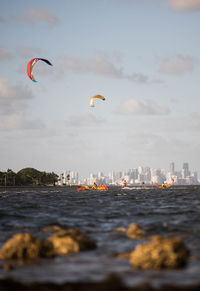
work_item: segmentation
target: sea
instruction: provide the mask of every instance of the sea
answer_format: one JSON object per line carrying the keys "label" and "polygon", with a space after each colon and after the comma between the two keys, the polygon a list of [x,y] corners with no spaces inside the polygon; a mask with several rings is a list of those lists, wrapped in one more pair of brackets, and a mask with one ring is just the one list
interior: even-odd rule
{"label": "sea", "polygon": [[[0,188],[0,246],[15,234],[28,232],[37,237],[41,237],[41,229],[51,225],[57,225],[65,229],[75,228],[96,241],[97,249],[64,256],[59,256],[49,259],[40,259],[33,264],[17,265],[9,270],[4,269],[0,261],[0,279],[8,277],[23,283],[44,282],[51,282],[59,284],[66,282],[100,282],[112,274],[117,274],[127,286],[135,286],[143,282],[147,282],[156,288],[169,283],[178,286],[188,286],[200,283],[200,186],[189,186],[166,189],[151,188],[143,189],[121,189],[121,187],[109,187],[109,191],[77,191],[76,187],[39,187],[22,187]],[[136,240],[129,239],[126,234],[117,230],[129,227],[130,223],[136,223],[147,232],[148,237],[155,235],[181,237],[190,252],[190,258],[186,267],[175,270],[135,270],[130,264],[129,259],[119,259],[119,254],[133,251],[137,245],[146,242],[148,238]]]}

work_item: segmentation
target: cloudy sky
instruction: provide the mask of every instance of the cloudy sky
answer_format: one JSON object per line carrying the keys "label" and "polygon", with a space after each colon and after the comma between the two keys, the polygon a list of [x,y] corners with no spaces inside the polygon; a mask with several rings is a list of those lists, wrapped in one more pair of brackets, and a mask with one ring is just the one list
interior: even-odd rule
{"label": "cloudy sky", "polygon": [[[105,175],[112,170],[127,170],[141,165],[169,170],[169,162],[174,160],[176,170],[181,170],[183,162],[188,162],[191,170],[200,172],[200,59],[200,0],[37,0],[33,1],[25,0],[0,0],[0,172],[10,168],[17,171],[25,167],[33,167],[39,170],[59,173],[64,170],[77,170],[83,179],[93,172],[103,171]],[[52,63],[53,67],[38,61],[34,68],[34,75],[37,83],[31,82],[26,73],[27,62],[34,57],[46,58]],[[107,100],[95,100],[95,107],[89,107],[89,98],[97,94],[103,95]]]}

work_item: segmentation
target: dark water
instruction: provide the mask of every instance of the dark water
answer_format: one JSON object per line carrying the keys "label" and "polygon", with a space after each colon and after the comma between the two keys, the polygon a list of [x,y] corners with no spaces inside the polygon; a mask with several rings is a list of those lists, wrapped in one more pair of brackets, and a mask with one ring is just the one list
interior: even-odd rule
{"label": "dark water", "polygon": [[[96,250],[88,251],[73,255],[39,260],[35,265],[19,266],[10,271],[6,271],[0,268],[0,277],[9,276],[23,282],[76,282],[80,281],[85,282],[101,281],[111,273],[117,273],[127,285],[135,285],[145,281],[156,287],[166,283],[171,283],[177,285],[195,284],[200,282],[200,188],[188,187],[184,189],[177,189],[161,190],[157,189],[135,190],[123,190],[119,188],[111,188],[105,192],[92,191],[88,192],[79,192],[74,188],[43,187],[39,188],[0,188],[0,241],[1,245],[15,233],[28,232],[36,236],[41,236],[40,229],[50,225],[59,225],[64,228],[77,228],[83,233],[96,240],[98,246]],[[132,268],[128,260],[117,259],[116,254],[132,251],[136,245],[147,240],[130,240],[123,234],[116,233],[114,230],[119,227],[127,227],[133,222],[139,224],[150,235],[158,234],[166,236],[170,235],[182,237],[191,254],[189,262],[186,268],[180,270],[166,271],[137,271]]]}

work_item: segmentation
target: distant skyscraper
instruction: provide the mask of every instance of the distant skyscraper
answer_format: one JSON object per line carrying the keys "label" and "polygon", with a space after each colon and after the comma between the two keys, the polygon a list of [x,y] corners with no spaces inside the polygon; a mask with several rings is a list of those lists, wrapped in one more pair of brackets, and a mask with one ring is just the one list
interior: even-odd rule
{"label": "distant skyscraper", "polygon": [[122,177],[122,172],[120,171],[121,172],[117,172],[116,175],[116,179],[121,179]]}
{"label": "distant skyscraper", "polygon": [[103,172],[99,171],[97,175],[97,176],[100,180],[103,176]]}
{"label": "distant skyscraper", "polygon": [[170,164],[170,174],[173,175],[174,175],[175,165],[174,167],[174,162],[171,161]]}
{"label": "distant skyscraper", "polygon": [[96,176],[92,173],[90,173],[89,177],[90,179],[94,179],[95,177]]}
{"label": "distant skyscraper", "polygon": [[183,163],[182,176],[182,178],[185,178],[190,175],[189,170],[189,164],[187,163]]}
{"label": "distant skyscraper", "polygon": [[138,173],[141,174],[143,173],[143,167],[142,166],[138,166]]}

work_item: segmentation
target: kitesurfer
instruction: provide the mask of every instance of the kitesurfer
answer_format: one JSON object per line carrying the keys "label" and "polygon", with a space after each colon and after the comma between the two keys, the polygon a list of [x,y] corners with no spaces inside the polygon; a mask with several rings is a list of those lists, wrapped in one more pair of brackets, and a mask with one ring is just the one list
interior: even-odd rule
{"label": "kitesurfer", "polygon": [[126,187],[127,183],[125,179],[124,178],[122,188]]}
{"label": "kitesurfer", "polygon": [[92,188],[93,189],[97,189],[97,187],[98,187],[96,183],[94,181]]}

